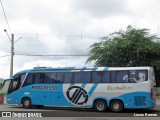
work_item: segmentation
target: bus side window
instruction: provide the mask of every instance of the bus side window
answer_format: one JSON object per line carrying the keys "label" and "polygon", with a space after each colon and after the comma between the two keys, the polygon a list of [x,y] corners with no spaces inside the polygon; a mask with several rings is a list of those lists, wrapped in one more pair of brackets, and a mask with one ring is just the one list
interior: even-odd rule
{"label": "bus side window", "polygon": [[35,76],[34,84],[35,82],[35,84],[40,83],[40,73],[36,73]]}
{"label": "bus side window", "polygon": [[40,83],[45,83],[45,73],[41,73],[40,76]]}
{"label": "bus side window", "polygon": [[83,79],[82,72],[76,72],[72,74],[74,74],[74,83],[82,83],[82,77]]}
{"label": "bus side window", "polygon": [[147,80],[148,78],[148,74],[147,70],[130,70],[129,73],[129,82],[132,83],[143,82]]}
{"label": "bus side window", "polygon": [[104,72],[104,75],[102,77],[102,83],[109,83],[110,81],[110,72],[106,71],[108,72]]}
{"label": "bus side window", "polygon": [[50,72],[52,73],[45,73],[45,83],[56,83],[56,73],[54,72]]}
{"label": "bus side window", "polygon": [[110,74],[110,83],[117,83],[117,76],[116,78],[117,74],[117,71],[111,71]]}
{"label": "bus side window", "polygon": [[128,73],[128,78],[129,76],[128,81],[130,83],[136,83],[137,78],[137,74],[136,70],[129,70]]}
{"label": "bus side window", "polygon": [[137,70],[137,75],[138,79],[137,77],[137,82],[143,82],[148,80],[148,74],[147,70]]}
{"label": "bus side window", "polygon": [[23,82],[26,74],[22,74],[20,75],[21,85]]}
{"label": "bus side window", "polygon": [[65,73],[64,79],[64,83],[73,83],[73,73],[71,72],[65,72],[64,75]]}
{"label": "bus side window", "polygon": [[57,83],[63,83],[64,79],[64,73],[62,72],[57,72],[57,76],[56,77]]}
{"label": "bus side window", "polygon": [[101,77],[102,79],[101,75],[102,76],[101,72],[92,72],[92,83],[101,83]]}
{"label": "bus side window", "polygon": [[91,72],[82,72],[82,77],[83,75],[82,82],[83,83],[91,83]]}
{"label": "bus side window", "polygon": [[128,83],[128,71],[122,70],[124,71],[118,71],[117,77],[116,81],[117,79],[117,83]]}
{"label": "bus side window", "polygon": [[23,86],[26,86],[34,83],[33,80],[34,79],[33,76],[35,75],[31,74],[28,74],[28,75],[25,81]]}

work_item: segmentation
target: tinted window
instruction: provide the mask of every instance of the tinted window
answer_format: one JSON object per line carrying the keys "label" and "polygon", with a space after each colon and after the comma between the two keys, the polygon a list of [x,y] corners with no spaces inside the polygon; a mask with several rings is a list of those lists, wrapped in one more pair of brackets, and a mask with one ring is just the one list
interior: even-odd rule
{"label": "tinted window", "polygon": [[34,75],[35,74],[28,74],[28,75],[24,83],[24,87],[26,85],[32,84],[33,83]]}
{"label": "tinted window", "polygon": [[31,73],[29,74],[28,74],[23,86],[34,84],[39,83],[44,83],[44,77],[45,77],[43,73],[39,74],[41,73]]}
{"label": "tinted window", "polygon": [[23,84],[23,82],[25,78],[26,74],[22,74],[20,77],[21,84],[22,82]]}
{"label": "tinted window", "polygon": [[138,79],[137,77],[137,82],[141,82],[149,80],[148,79],[148,71],[146,70],[139,70],[137,71],[137,75]]}
{"label": "tinted window", "polygon": [[117,81],[117,71],[111,71],[110,74],[110,82],[112,83],[116,83]]}
{"label": "tinted window", "polygon": [[56,83],[56,73],[54,72],[50,73],[45,73],[45,83]]}
{"label": "tinted window", "polygon": [[102,76],[102,83],[109,83],[110,81],[110,72],[104,72],[104,74]]}
{"label": "tinted window", "polygon": [[116,75],[116,83],[128,83],[128,71],[118,71]]}
{"label": "tinted window", "polygon": [[81,72],[75,72],[74,75],[74,83],[82,83],[83,79],[83,73]]}
{"label": "tinted window", "polygon": [[63,72],[59,72],[58,74],[57,72],[57,77],[56,78],[58,83],[63,83],[64,81],[64,73]]}
{"label": "tinted window", "polygon": [[91,81],[91,72],[83,72],[83,76],[82,83],[90,83]]}
{"label": "tinted window", "polygon": [[73,83],[73,73],[69,72],[65,72],[67,73],[63,73],[65,74],[64,77],[64,83]]}
{"label": "tinted window", "polygon": [[128,72],[128,83],[136,83],[137,77],[137,71],[135,70],[131,70],[129,71]]}
{"label": "tinted window", "polygon": [[27,78],[23,86],[30,85],[31,84],[46,83],[62,83],[64,78],[64,73],[57,73],[53,72],[49,72],[47,73],[34,73],[28,74]]}
{"label": "tinted window", "polygon": [[34,83],[37,84],[35,83],[40,83],[41,81],[40,82],[41,78],[40,80],[40,74],[36,73],[35,76],[35,78]]}
{"label": "tinted window", "polygon": [[92,83],[101,83],[101,79],[103,74],[102,72],[92,72]]}
{"label": "tinted window", "polygon": [[[69,72],[57,72],[40,73],[28,74],[27,78],[25,82],[25,85],[39,83],[133,83],[146,81],[148,78],[148,74],[147,70],[124,70],[120,71],[106,71],[88,72],[73,72],[75,73]],[[19,78],[21,82],[22,82],[24,78],[25,77],[21,75],[21,77],[16,77]]]}
{"label": "tinted window", "polygon": [[[39,83],[45,83],[45,77],[46,79],[45,74],[46,73],[40,73],[40,76]],[[35,74],[34,73],[34,75],[35,75]]]}
{"label": "tinted window", "polygon": [[113,83],[135,83],[140,82],[147,81],[148,77],[148,73],[147,70],[129,70],[125,71],[127,70],[124,70],[120,71],[112,71],[110,72],[111,80],[110,78],[112,84]]}

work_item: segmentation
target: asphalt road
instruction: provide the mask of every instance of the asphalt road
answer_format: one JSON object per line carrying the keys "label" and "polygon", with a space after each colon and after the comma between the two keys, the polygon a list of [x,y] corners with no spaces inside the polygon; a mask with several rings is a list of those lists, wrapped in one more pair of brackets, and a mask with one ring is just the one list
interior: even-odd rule
{"label": "asphalt road", "polygon": [[114,113],[109,110],[105,112],[96,112],[95,110],[91,109],[85,109],[69,108],[70,109],[66,108],[49,107],[44,107],[40,109],[38,109],[35,107],[34,107],[31,109],[24,109],[23,107],[16,105],[0,105],[0,113],[1,113],[5,111],[10,111],[20,113],[30,112],[31,113],[41,113],[42,117],[118,117],[116,118],[123,117],[135,117],[135,115],[142,114],[143,114],[147,113],[148,115],[151,114],[157,114],[160,118],[160,110],[156,109],[145,109],[127,110],[122,111],[124,112],[118,113]]}

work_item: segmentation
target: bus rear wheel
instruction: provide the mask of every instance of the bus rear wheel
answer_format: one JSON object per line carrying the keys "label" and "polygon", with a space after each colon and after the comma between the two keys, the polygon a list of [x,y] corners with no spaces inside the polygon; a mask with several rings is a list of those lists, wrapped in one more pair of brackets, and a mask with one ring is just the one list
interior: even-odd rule
{"label": "bus rear wheel", "polygon": [[31,108],[32,106],[31,99],[29,98],[24,98],[22,101],[22,106],[27,109]]}
{"label": "bus rear wheel", "polygon": [[123,108],[123,103],[119,100],[114,100],[113,102],[112,100],[110,107],[111,111],[116,112],[121,112],[122,111],[124,107]]}
{"label": "bus rear wheel", "polygon": [[102,112],[106,111],[107,107],[106,101],[102,100],[98,100],[96,101],[94,106],[96,111],[101,112]]}

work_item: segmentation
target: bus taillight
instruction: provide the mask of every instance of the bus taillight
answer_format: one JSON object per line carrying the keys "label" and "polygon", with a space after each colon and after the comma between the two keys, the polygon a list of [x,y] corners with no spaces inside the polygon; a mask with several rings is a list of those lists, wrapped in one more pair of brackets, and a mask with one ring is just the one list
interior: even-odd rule
{"label": "bus taillight", "polygon": [[155,89],[151,88],[151,91],[150,96],[151,94],[151,99],[154,99],[154,90]]}

